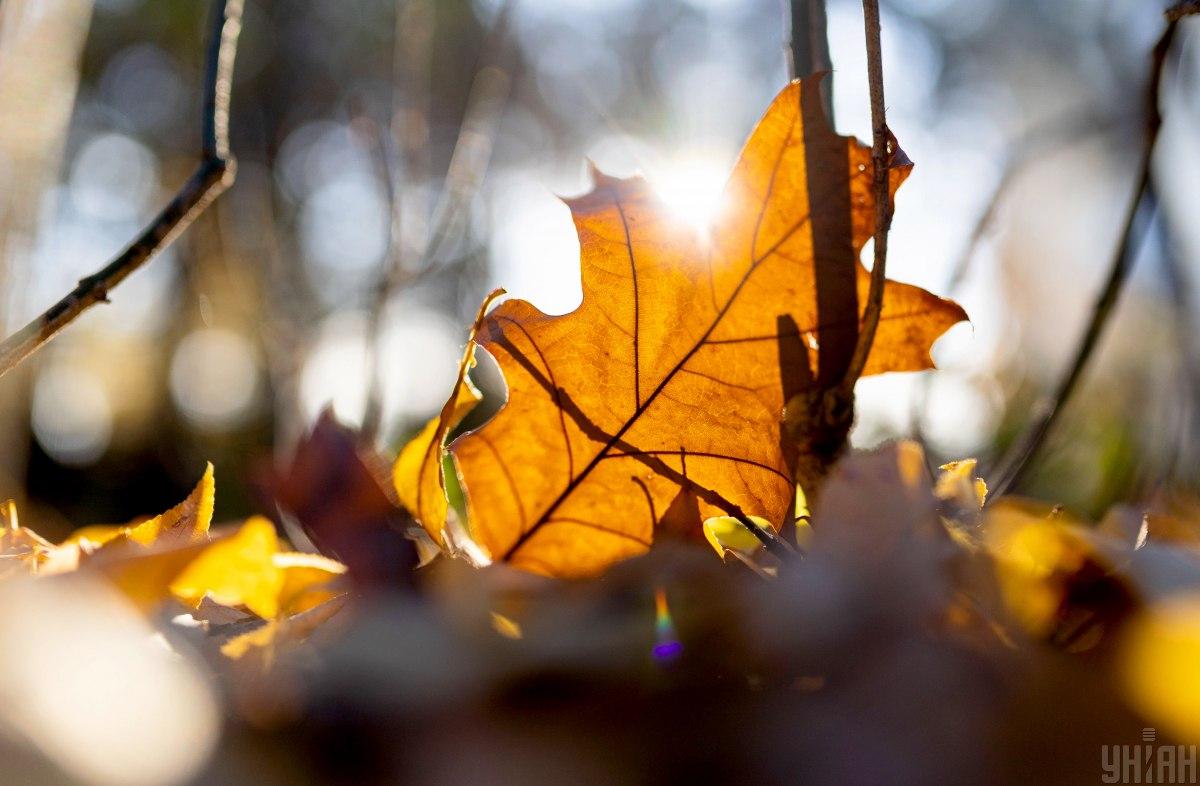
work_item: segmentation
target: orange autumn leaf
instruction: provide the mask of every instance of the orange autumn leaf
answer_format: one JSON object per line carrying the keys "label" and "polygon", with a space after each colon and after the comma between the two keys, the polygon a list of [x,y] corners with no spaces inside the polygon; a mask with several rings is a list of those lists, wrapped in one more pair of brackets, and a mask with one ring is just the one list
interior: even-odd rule
{"label": "orange autumn leaf", "polygon": [[[508,386],[508,402],[491,421],[449,446],[466,489],[471,530],[493,557],[548,576],[587,576],[648,549],[658,530],[702,538],[701,522],[713,516],[760,516],[778,529],[792,504],[796,449],[783,424],[785,406],[794,396],[841,379],[852,351],[870,279],[858,256],[874,227],[871,149],[830,129],[819,106],[817,77],[791,84],[776,98],[746,144],[724,191],[724,209],[703,234],[670,214],[642,178],[617,179],[595,171],[593,191],[568,202],[580,239],[583,301],[571,314],[549,317],[521,299],[507,301],[486,315],[478,343],[497,360]],[[949,327],[967,317],[960,307],[913,286],[888,281],[880,323],[865,374],[931,368],[930,345]],[[889,178],[895,190],[912,166],[898,153]]]}
{"label": "orange autumn leaf", "polygon": [[431,419],[401,451],[393,467],[393,480],[399,501],[422,525],[438,545],[446,545],[443,536],[448,510],[443,472],[444,443],[448,435],[482,399],[466,375],[475,364],[475,337],[488,308],[493,301],[504,293],[504,289],[496,289],[487,296],[479,309],[475,322],[469,335],[451,396],[437,417]]}

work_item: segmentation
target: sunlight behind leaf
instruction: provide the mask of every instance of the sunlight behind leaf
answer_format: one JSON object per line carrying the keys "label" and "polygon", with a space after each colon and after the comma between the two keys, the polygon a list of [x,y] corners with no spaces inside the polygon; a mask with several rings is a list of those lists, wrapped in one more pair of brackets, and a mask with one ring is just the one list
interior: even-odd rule
{"label": "sunlight behind leaf", "polygon": [[672,213],[677,217],[686,221],[699,231],[707,231],[712,221],[716,218],[724,203],[723,189],[729,174],[729,164],[714,154],[692,153],[670,159],[660,166],[651,168],[647,176],[650,183]]}

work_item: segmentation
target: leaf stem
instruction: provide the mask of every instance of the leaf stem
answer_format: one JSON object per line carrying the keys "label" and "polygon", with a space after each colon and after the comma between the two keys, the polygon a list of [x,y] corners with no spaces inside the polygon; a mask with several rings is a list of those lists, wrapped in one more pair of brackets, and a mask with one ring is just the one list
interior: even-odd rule
{"label": "leaf stem", "polygon": [[108,293],[132,273],[153,258],[183,232],[234,179],[235,163],[229,152],[228,127],[232,72],[241,25],[243,0],[215,0],[212,6],[210,36],[207,49],[201,125],[202,157],[196,169],[166,206],[132,243],[100,270],[82,279],[73,290],[41,315],[0,343],[0,376],[13,369],[89,308],[100,302],[108,302]]}
{"label": "leaf stem", "polygon": [[1107,279],[1093,307],[1092,315],[1069,366],[1048,403],[1027,427],[998,465],[994,478],[989,481],[989,499],[994,500],[1019,483],[1029,466],[1029,462],[1048,434],[1077,385],[1118,299],[1132,265],[1143,234],[1153,223],[1149,218],[1139,226],[1137,220],[1143,202],[1152,207],[1150,193],[1152,159],[1162,122],[1159,101],[1163,71],[1182,14],[1174,17],[1168,15],[1167,26],[1153,50],[1153,64],[1146,94],[1146,129],[1137,174],[1134,196],[1127,210],[1118,243],[1111,260]]}

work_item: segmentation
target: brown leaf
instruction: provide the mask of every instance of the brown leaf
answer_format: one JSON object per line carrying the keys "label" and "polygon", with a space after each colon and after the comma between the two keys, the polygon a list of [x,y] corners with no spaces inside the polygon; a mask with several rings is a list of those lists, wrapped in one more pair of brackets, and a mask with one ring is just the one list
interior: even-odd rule
{"label": "brown leaf", "polygon": [[[509,402],[489,423],[450,445],[468,493],[470,527],[494,557],[548,575],[584,576],[647,549],[664,520],[700,535],[702,520],[716,515],[758,515],[779,528],[792,504],[796,449],[782,426],[785,405],[795,394],[840,378],[853,348],[870,277],[857,258],[874,225],[870,148],[832,132],[818,106],[816,78],[792,83],[777,97],[747,143],[725,189],[725,209],[704,234],[670,215],[642,178],[618,179],[594,171],[595,188],[583,197],[567,200],[581,241],[583,303],[571,314],[548,317],[523,300],[506,301],[486,316],[478,341],[500,364],[509,389]],[[888,282],[882,318],[865,373],[928,369],[930,344],[965,314],[960,307],[912,286]],[[911,168],[905,163],[891,170],[893,189]]]}
{"label": "brown leaf", "polygon": [[319,551],[344,563],[349,570],[349,579],[359,588],[397,588],[412,583],[411,573],[417,562],[415,546],[401,534],[412,522],[386,491],[389,485],[380,462],[354,431],[338,423],[331,410],[327,409],[297,448],[290,465],[282,472],[266,471],[261,483],[265,491],[279,507],[294,517]]}

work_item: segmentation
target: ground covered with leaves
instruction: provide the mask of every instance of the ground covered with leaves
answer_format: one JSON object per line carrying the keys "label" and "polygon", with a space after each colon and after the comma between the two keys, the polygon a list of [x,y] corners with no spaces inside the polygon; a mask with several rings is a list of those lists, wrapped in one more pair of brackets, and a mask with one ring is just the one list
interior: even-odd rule
{"label": "ground covered with leaves", "polygon": [[[345,470],[305,476],[303,451],[282,486],[313,491],[296,513],[316,535],[322,528],[321,495],[337,490],[359,500],[357,538],[376,545],[347,553],[351,572],[323,557],[288,554],[262,519],[228,531],[208,531],[204,499],[213,493],[210,475],[180,507],[129,529],[86,530],[64,545],[48,545],[10,518],[5,544],[7,570],[42,574],[0,584],[5,705],[6,755],[23,782],[154,782],[199,769],[201,783],[675,782],[691,778],[750,782],[1094,782],[1102,773],[1102,745],[1138,744],[1143,728],[1155,727],[1159,748],[1196,739],[1199,695],[1192,665],[1200,654],[1200,525],[1181,510],[1148,514],[1117,510],[1096,527],[1035,504],[1004,500],[985,511],[970,461],[930,476],[916,444],[901,443],[842,461],[829,480],[810,525],[798,533],[804,555],[782,564],[751,541],[717,556],[712,548],[671,539],[595,579],[562,582],[500,564],[480,568],[441,556],[396,582],[394,555],[418,563],[417,544],[395,531],[371,504],[373,479],[345,432],[327,422],[305,446],[308,451],[352,450]],[[124,738],[140,713],[151,713],[157,724]],[[229,716],[219,739],[213,716]],[[139,761],[149,770],[127,781]]]}

